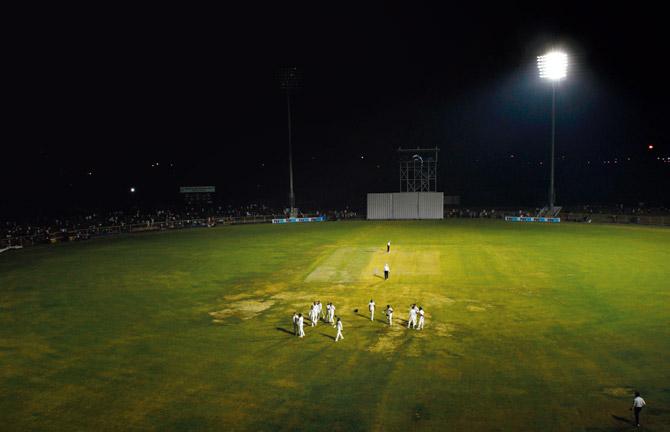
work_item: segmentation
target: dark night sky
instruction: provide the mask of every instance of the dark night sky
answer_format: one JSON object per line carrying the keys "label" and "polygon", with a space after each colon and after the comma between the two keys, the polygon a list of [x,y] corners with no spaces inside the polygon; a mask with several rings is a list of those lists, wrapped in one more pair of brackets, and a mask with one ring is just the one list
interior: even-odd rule
{"label": "dark night sky", "polygon": [[[83,209],[151,205],[176,201],[178,185],[217,185],[219,200],[233,204],[261,201],[285,206],[288,186],[287,163],[286,102],[275,77],[280,66],[297,65],[303,73],[302,87],[293,99],[296,194],[299,207],[360,207],[366,193],[398,190],[397,147],[440,146],[440,190],[461,196],[465,205],[542,205],[546,199],[551,97],[550,85],[538,79],[535,58],[554,45],[564,48],[570,55],[570,73],[557,91],[557,203],[645,203],[670,205],[670,164],[656,158],[670,158],[670,140],[663,121],[668,118],[669,83],[659,63],[668,49],[661,9],[567,4],[539,4],[531,9],[509,2],[502,6],[398,5],[313,2],[308,5],[282,5],[185,10],[164,8],[40,10],[17,11],[4,60],[4,122],[0,216],[54,214]],[[130,197],[129,186],[139,191]]]}

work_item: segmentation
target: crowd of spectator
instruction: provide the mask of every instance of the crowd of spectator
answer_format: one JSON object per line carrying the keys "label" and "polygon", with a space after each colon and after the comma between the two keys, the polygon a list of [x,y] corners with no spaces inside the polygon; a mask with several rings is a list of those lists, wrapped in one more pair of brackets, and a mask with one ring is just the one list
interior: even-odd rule
{"label": "crowd of spectator", "polygon": [[[619,205],[615,206],[593,205],[576,206],[562,207],[561,214],[605,215],[614,216],[616,221],[616,216],[670,216],[670,209],[665,207],[645,207],[642,203],[638,206],[629,206]],[[445,218],[478,218],[501,219],[507,216],[519,216],[523,217],[530,216],[538,216],[543,209],[537,208],[499,208],[495,209],[487,208],[449,208],[445,210]]]}
{"label": "crowd of spectator", "polygon": [[0,237],[6,242],[10,239],[17,239],[28,240],[34,243],[46,242],[66,236],[80,239],[107,232],[119,232],[144,228],[173,228],[196,224],[214,225],[217,221],[230,220],[243,217],[282,215],[281,211],[270,209],[264,206],[254,205],[240,207],[223,207],[178,209],[164,209],[97,212],[60,218],[43,218],[20,221],[0,221]]}
{"label": "crowd of spectator", "polygon": [[[95,236],[124,232],[169,229],[199,226],[213,226],[220,224],[261,222],[268,222],[272,219],[290,217],[289,209],[279,209],[260,204],[250,204],[242,206],[214,206],[198,208],[165,209],[95,212],[58,218],[41,218],[19,221],[0,220],[0,247],[18,244],[31,244],[88,239]],[[359,216],[355,211],[346,209],[329,211],[298,212],[297,217],[325,215],[329,220],[351,219]]]}
{"label": "crowd of spectator", "polygon": [[664,207],[648,207],[643,204],[645,203],[640,203],[636,206],[633,206],[621,204],[615,206],[609,205],[589,205],[564,207],[564,211],[572,213],[580,213],[595,214],[641,216],[666,216],[670,214],[670,208]]}
{"label": "crowd of spectator", "polygon": [[[5,221],[0,220],[0,248],[18,244],[32,244],[86,239],[95,236],[133,231],[170,229],[197,226],[213,226],[217,224],[260,222],[268,222],[272,219],[289,217],[289,209],[279,209],[260,204],[250,204],[242,206],[216,206],[205,208],[163,209],[101,212],[94,212],[62,218],[25,220],[21,222]],[[670,216],[670,209],[662,207],[649,208],[642,205],[631,207],[622,205],[614,206],[601,206],[591,205],[564,208],[562,214],[565,220],[571,221],[590,222],[592,217],[601,216],[598,221],[639,223],[642,216]],[[517,208],[457,208],[445,208],[445,218],[474,218],[501,219],[508,215],[521,216],[537,216],[541,209]],[[343,220],[361,217],[356,211],[346,208],[342,210],[299,212],[297,217],[325,215],[328,220]]]}

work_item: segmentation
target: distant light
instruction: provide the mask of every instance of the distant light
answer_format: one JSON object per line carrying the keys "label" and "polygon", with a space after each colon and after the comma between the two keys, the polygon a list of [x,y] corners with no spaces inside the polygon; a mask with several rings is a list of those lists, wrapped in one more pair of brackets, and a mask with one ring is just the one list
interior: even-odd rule
{"label": "distant light", "polygon": [[536,57],[540,74],[540,77],[554,81],[556,81],[566,77],[567,73],[568,59],[567,54],[559,51],[553,51],[541,56]]}
{"label": "distant light", "polygon": [[134,193],[135,192],[135,188],[133,187],[131,187],[130,190],[131,193]]}
{"label": "distant light", "polygon": [[654,146],[650,144],[649,146],[648,144],[648,149],[651,150],[655,149],[654,148]]}
{"label": "distant light", "polygon": [[364,159],[364,156],[359,157],[362,159]]}

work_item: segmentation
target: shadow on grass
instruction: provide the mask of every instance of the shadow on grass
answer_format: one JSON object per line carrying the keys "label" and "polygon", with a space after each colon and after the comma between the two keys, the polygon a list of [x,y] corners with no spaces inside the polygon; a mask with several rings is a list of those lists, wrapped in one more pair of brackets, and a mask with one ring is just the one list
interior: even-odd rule
{"label": "shadow on grass", "polygon": [[295,334],[294,332],[284,328],[278,327],[276,327],[276,330],[289,334],[293,336],[295,336]]}
{"label": "shadow on grass", "polygon": [[387,326],[388,322],[386,319],[380,319],[370,320],[370,316],[359,313],[356,314],[356,315],[365,319],[365,320],[377,323],[386,324]]}
{"label": "shadow on grass", "polygon": [[375,274],[374,277],[384,280],[384,276],[383,275]]}
{"label": "shadow on grass", "polygon": [[633,425],[633,421],[624,417],[617,416],[613,414],[612,413],[612,418],[618,421],[622,422]]}
{"label": "shadow on grass", "polygon": [[321,335],[329,339],[334,340],[335,340],[335,337],[330,335],[328,335],[324,333],[318,333]]}

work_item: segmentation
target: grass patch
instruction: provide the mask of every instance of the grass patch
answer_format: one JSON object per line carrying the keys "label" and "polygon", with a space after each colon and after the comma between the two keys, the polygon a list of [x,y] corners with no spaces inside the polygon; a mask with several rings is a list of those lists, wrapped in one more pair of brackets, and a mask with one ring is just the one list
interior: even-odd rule
{"label": "grass patch", "polygon": [[[538,226],[488,221],[345,222],[279,226],[236,226],[132,236],[21,250],[0,256],[0,417],[5,430],[317,430],[326,427],[332,430],[624,430],[633,390],[640,390],[648,403],[644,423],[649,430],[670,430],[670,373],[665,363],[670,349],[670,229],[569,224]],[[344,323],[344,341],[334,342],[335,330],[321,321],[316,328],[306,325],[306,339],[292,337],[291,313],[306,313],[314,300],[334,303]],[[427,311],[424,331],[406,330],[407,309],[415,302]],[[383,310],[388,303],[394,306],[394,327],[386,326]],[[371,297],[378,303],[375,321],[371,322],[366,308]],[[391,279],[381,279],[384,263],[391,265]],[[394,244],[389,255],[384,248],[388,239]]]}

